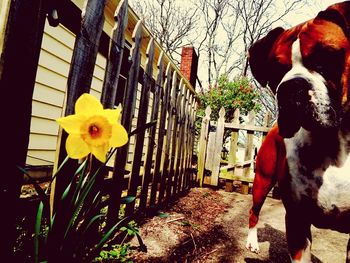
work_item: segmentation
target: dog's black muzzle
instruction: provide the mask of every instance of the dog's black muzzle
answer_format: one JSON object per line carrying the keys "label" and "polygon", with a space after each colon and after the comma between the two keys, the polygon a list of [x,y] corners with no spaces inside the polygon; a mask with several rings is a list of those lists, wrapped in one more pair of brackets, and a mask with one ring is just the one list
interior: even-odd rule
{"label": "dog's black muzzle", "polygon": [[305,79],[301,77],[297,77],[281,83],[278,88],[277,92],[278,112],[278,121],[279,131],[281,135],[286,138],[290,138],[299,130],[301,126],[304,126],[307,119],[310,119],[309,112],[309,104],[310,99],[309,90],[312,88],[309,82]]}
{"label": "dog's black muzzle", "polygon": [[[328,94],[325,94],[329,99],[318,98],[312,90],[312,85],[304,77],[295,77],[295,78],[282,82],[279,86],[277,91],[278,113],[278,123],[280,135],[285,138],[293,137],[296,132],[302,127],[307,130],[312,131],[320,131],[325,129],[327,130],[335,128],[339,126],[340,120],[341,105],[338,94],[328,89]],[[313,100],[311,98],[311,94],[314,94]]]}

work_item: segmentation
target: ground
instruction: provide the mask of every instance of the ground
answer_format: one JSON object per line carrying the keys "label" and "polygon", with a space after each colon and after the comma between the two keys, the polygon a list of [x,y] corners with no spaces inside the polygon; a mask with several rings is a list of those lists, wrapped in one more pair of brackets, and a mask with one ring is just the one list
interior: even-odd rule
{"label": "ground", "polygon": [[[260,254],[250,252],[245,249],[246,233],[247,235],[248,212],[251,205],[251,194],[245,195],[235,192],[226,192],[222,190],[215,191],[207,188],[193,188],[187,196],[180,198],[176,204],[167,210],[161,211],[158,216],[147,219],[145,223],[140,226],[141,235],[147,247],[147,252],[133,252],[131,255],[133,262],[208,262],[258,263],[269,262],[275,263],[284,262],[290,262],[286,246],[285,235],[284,216],[285,212],[281,201],[268,197],[262,210],[258,228],[258,235],[260,247]],[[334,231],[312,228],[313,241],[312,248],[312,262],[330,262],[334,263],[345,262],[346,249],[348,236]],[[136,240],[132,240],[132,244],[137,246]]]}

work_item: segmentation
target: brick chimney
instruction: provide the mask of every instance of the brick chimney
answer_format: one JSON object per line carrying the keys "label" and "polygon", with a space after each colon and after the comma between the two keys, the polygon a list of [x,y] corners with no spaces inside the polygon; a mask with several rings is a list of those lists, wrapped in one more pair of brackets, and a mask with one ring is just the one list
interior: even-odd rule
{"label": "brick chimney", "polygon": [[187,46],[182,48],[180,70],[184,76],[188,79],[192,86],[195,88],[196,82],[197,73],[198,65],[198,57],[194,49],[195,48],[191,46]]}

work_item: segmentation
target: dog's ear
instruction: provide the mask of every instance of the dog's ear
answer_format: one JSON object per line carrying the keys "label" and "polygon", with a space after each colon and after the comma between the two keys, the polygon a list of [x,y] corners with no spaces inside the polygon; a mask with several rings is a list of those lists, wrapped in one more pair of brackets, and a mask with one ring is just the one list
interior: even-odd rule
{"label": "dog's ear", "polygon": [[255,78],[262,86],[266,86],[268,79],[269,72],[268,61],[268,56],[271,49],[276,39],[284,32],[284,28],[278,27],[269,32],[265,37],[259,40],[252,45],[249,49],[248,54],[249,58],[249,62],[252,73]]}
{"label": "dog's ear", "polygon": [[340,3],[329,6],[326,10],[319,12],[315,19],[319,19],[329,21],[334,23],[341,27],[344,33],[350,41],[350,1]]}

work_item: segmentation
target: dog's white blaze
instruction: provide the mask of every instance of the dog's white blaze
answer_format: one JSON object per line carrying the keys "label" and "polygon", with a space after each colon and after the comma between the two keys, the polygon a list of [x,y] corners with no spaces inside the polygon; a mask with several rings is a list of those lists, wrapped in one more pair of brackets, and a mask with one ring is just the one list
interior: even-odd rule
{"label": "dog's white blaze", "polygon": [[292,68],[285,75],[282,79],[277,89],[276,93],[278,93],[278,89],[281,83],[292,79],[298,77],[304,78],[305,80],[309,82],[312,88],[309,93],[310,97],[310,101],[315,105],[316,112],[316,116],[321,123],[326,124],[329,122],[327,113],[329,109],[330,105],[330,101],[327,88],[325,84],[326,82],[322,75],[314,71],[308,70],[303,64],[299,38],[292,44],[292,55],[291,59],[292,63]]}
{"label": "dog's white blaze", "polygon": [[246,244],[246,248],[251,251],[257,253],[259,252],[259,247],[257,235],[257,227],[252,227],[254,228],[249,228],[247,240]]}

